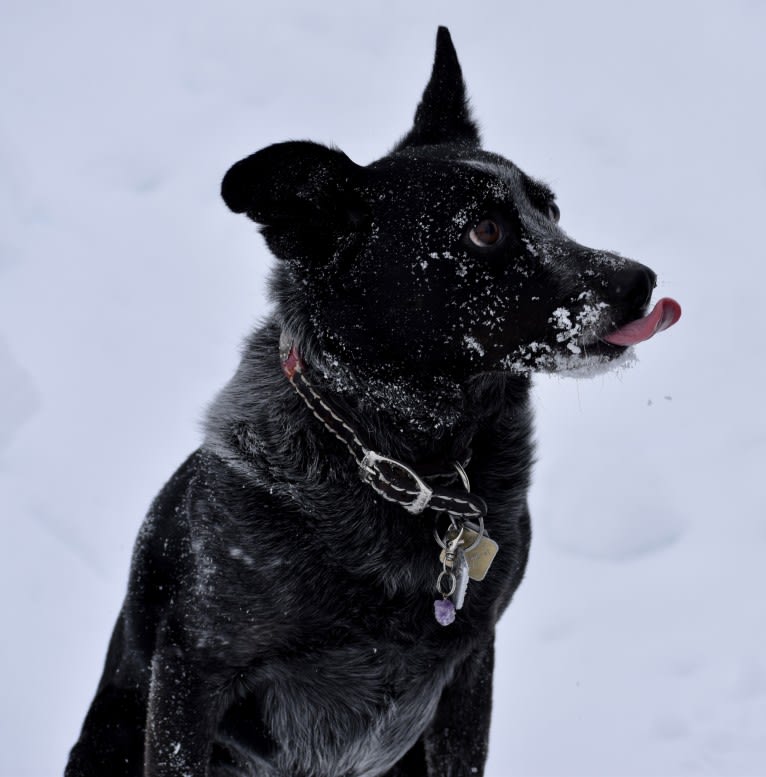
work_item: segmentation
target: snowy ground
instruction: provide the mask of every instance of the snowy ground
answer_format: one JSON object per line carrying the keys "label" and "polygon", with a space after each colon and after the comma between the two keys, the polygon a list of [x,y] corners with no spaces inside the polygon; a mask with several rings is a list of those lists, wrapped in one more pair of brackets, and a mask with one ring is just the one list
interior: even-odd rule
{"label": "snowy ground", "polygon": [[227,165],[268,142],[301,137],[339,144],[356,162],[369,163],[406,130],[429,70],[437,23],[450,25],[487,145],[549,181],[558,192],[564,228],[580,241],[642,259],[661,274],[660,294],[679,298],[686,312],[678,327],[642,346],[636,368],[588,382],[542,378],[537,385],[539,457],[532,503],[536,534],[528,576],[500,630],[490,776],[766,776],[766,506],[762,481],[766,450],[762,219],[766,203],[764,5],[759,0],[606,2],[375,2],[294,3],[60,0],[4,0],[0,12],[0,601],[0,777],[52,777],[60,772],[100,673],[109,631],[121,601],[133,537],[151,496],[198,441],[202,408],[235,367],[239,341],[264,311],[265,249],[251,224],[228,213],[216,193]]}

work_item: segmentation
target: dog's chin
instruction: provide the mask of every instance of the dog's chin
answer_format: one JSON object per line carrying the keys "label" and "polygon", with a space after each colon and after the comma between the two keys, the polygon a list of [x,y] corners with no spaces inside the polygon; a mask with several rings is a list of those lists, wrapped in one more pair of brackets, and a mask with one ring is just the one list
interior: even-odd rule
{"label": "dog's chin", "polygon": [[599,340],[586,344],[580,344],[570,341],[564,349],[554,348],[548,345],[534,342],[519,348],[502,359],[499,366],[501,370],[527,376],[535,373],[554,374],[566,377],[583,378],[599,376],[616,369],[622,369],[632,366],[637,360],[634,349],[629,347],[615,346]]}
{"label": "dog's chin", "polygon": [[609,346],[608,349],[593,348],[578,355],[572,354],[560,354],[553,356],[551,368],[543,368],[540,372],[553,373],[566,377],[571,377],[580,379],[599,376],[614,370],[624,369],[633,366],[637,360],[635,349]]}

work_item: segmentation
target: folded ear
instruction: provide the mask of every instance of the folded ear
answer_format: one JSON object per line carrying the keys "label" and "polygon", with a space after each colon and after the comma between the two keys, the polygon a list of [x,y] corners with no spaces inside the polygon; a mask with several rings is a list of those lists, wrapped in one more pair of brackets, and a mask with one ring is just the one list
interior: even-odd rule
{"label": "folded ear", "polygon": [[234,164],[225,175],[221,187],[221,194],[228,207],[236,213],[244,213],[253,220],[264,225],[272,225],[287,221],[321,218],[332,218],[342,210],[361,169],[342,152],[309,141],[290,141],[269,146]]}
{"label": "folded ear", "polygon": [[269,146],[234,164],[223,178],[221,190],[222,198],[233,212],[242,213],[263,226],[262,231],[272,251],[281,258],[307,259],[326,258],[336,252],[343,238],[359,230],[365,221],[366,208],[357,192],[362,169],[340,151],[307,141],[292,141]]}
{"label": "folded ear", "polygon": [[478,129],[471,117],[461,69],[449,31],[446,27],[440,26],[437,33],[435,57],[431,76],[416,112],[413,128],[397,145],[396,150],[414,146],[443,143],[464,143],[475,146],[479,144],[480,140]]}

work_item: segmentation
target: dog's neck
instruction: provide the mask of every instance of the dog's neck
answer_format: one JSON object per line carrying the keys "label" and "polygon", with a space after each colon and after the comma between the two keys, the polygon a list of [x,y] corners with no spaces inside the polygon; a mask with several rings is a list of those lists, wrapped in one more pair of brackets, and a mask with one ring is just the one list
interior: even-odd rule
{"label": "dog's neck", "polygon": [[383,364],[354,369],[325,354],[307,356],[302,344],[283,334],[282,349],[286,342],[295,347],[305,365],[306,375],[311,384],[344,411],[366,419],[362,424],[376,430],[385,430],[404,438],[427,454],[434,443],[440,445],[457,436],[464,410],[465,399],[461,386],[449,380],[436,377],[403,379],[388,371]]}
{"label": "dog's neck", "polygon": [[[322,353],[310,336],[299,337],[291,333],[280,340],[295,343],[306,366],[306,376],[311,385],[337,409],[347,423],[362,434],[367,445],[382,453],[413,465],[465,460],[470,456],[475,434],[493,426],[494,420],[516,407],[525,413],[529,384],[526,379],[495,373],[474,376],[462,384],[439,376],[421,376],[408,380],[387,376],[385,364],[372,371],[353,369]],[[278,344],[284,329],[275,320],[256,332],[247,345],[238,372],[210,407],[206,428],[206,446],[231,460],[241,458],[244,463],[264,446],[273,449],[277,443],[287,451],[295,449],[285,437],[295,429],[298,415],[305,416],[308,410],[292,389],[282,370]],[[301,434],[309,433],[320,447],[329,433],[316,418],[310,415]]]}
{"label": "dog's neck", "polygon": [[353,368],[318,348],[311,337],[302,338],[283,328],[280,339],[280,358],[284,367],[291,351],[300,361],[306,376],[315,389],[341,409],[360,419],[360,425],[390,437],[397,437],[408,448],[413,461],[441,456],[461,461],[470,455],[471,440],[478,429],[490,419],[505,410],[510,396],[525,401],[529,386],[529,379],[496,373],[476,375],[462,382],[445,376],[424,373],[400,375],[396,367],[369,359],[365,365]]}

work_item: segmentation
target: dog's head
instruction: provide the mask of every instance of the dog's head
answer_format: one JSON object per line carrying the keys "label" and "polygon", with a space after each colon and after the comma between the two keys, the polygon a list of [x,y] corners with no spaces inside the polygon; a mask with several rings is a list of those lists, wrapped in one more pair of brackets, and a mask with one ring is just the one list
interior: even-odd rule
{"label": "dog's head", "polygon": [[229,208],[258,222],[273,253],[281,259],[273,286],[285,326],[312,339],[326,363],[383,366],[394,373],[441,375],[457,379],[488,370],[527,373],[607,364],[633,344],[676,322],[681,310],[673,300],[661,300],[647,316],[646,311],[657,278],[649,268],[609,252],[590,249],[571,240],[559,226],[559,210],[552,191],[501,156],[482,150],[477,128],[470,116],[460,67],[447,29],[439,28],[433,71],[409,133],[383,158],[363,168],[338,150],[306,141],[272,145],[235,164],[223,179],[222,194]]}

